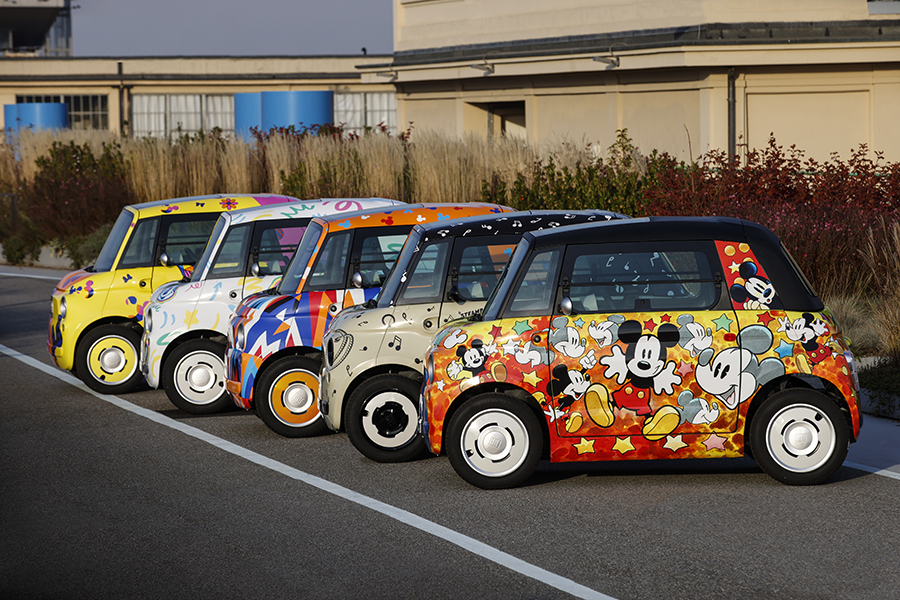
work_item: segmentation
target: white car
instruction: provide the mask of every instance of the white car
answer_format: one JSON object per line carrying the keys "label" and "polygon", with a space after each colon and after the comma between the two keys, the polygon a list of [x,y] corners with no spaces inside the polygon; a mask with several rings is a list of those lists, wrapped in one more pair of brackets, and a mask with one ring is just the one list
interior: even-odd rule
{"label": "white car", "polygon": [[315,217],[389,206],[403,203],[393,200],[371,198],[367,199],[320,199],[230,212],[221,215],[189,280],[166,284],[155,291],[145,312],[145,325],[141,346],[141,369],[149,385],[154,388],[162,387],[173,404],[180,409],[193,414],[208,414],[220,411],[233,404],[225,388],[224,354],[226,345],[226,329],[232,311],[244,298],[272,287],[285,269],[311,219]]}

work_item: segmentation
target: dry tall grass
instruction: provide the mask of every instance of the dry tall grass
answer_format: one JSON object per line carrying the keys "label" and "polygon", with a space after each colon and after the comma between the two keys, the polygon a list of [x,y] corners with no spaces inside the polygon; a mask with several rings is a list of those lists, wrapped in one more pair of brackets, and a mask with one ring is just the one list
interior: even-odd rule
{"label": "dry tall grass", "polygon": [[879,297],[873,300],[872,315],[880,343],[879,347],[896,362],[900,362],[900,286],[900,235],[900,222],[887,223],[882,219],[879,224],[880,231],[869,230],[868,241],[862,253],[865,262],[874,275],[875,286],[880,292]]}

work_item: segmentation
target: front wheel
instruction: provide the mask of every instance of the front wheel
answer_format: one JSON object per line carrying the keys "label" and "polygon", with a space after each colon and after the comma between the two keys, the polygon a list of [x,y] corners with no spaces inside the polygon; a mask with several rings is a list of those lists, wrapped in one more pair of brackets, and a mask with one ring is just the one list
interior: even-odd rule
{"label": "front wheel", "polygon": [[166,360],[161,373],[161,383],[169,399],[179,409],[191,414],[211,414],[223,411],[233,404],[225,388],[225,380],[224,345],[208,339],[197,339],[185,342],[179,345]]}
{"label": "front wheel", "polygon": [[128,324],[117,325],[111,324],[98,327],[87,333],[77,346],[75,357],[75,370],[81,380],[92,390],[106,394],[116,394],[130,391],[137,387],[143,376],[138,366],[139,354],[140,334]]}
{"label": "front wheel", "polygon": [[804,389],[792,389],[775,394],[767,399],[755,414],[750,425],[750,442],[754,459],[766,473],[775,479],[789,485],[810,485],[820,483],[831,477],[844,461],[849,447],[849,427],[840,409],[830,398],[816,391]]}
{"label": "front wheel", "polygon": [[515,487],[525,481],[535,469],[543,452],[543,437],[540,423],[534,413],[521,401],[503,394],[489,393],[477,396],[464,404],[454,416],[450,425],[445,445],[451,465],[462,478],[473,485],[487,489],[497,489]]}
{"label": "front wheel", "polygon": [[282,436],[293,438],[308,437],[321,434],[326,431],[326,425],[318,409],[317,403],[319,392],[319,371],[322,361],[300,356],[288,356],[278,360],[264,371],[255,388],[254,399],[257,413],[270,429]]}
{"label": "front wheel", "polygon": [[417,400],[420,386],[413,380],[395,374],[386,374],[370,378],[351,394],[344,416],[348,437],[355,447],[365,456],[375,461],[384,463],[401,462],[412,460],[424,454],[425,448],[423,440],[417,432],[418,413]]}

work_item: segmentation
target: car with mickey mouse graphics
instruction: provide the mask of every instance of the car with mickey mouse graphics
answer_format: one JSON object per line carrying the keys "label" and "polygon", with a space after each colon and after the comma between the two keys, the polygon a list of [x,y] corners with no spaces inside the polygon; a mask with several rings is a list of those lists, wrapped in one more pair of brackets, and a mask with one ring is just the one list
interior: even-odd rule
{"label": "car with mickey mouse graphics", "polygon": [[443,222],[475,215],[511,212],[509,208],[487,203],[443,203],[439,204],[414,204],[388,209],[374,209],[347,215],[333,215],[314,219],[310,224],[280,283],[276,288],[248,297],[237,306],[229,323],[226,353],[226,387],[238,407],[254,410],[271,430],[286,437],[306,437],[323,433],[326,429],[317,406],[322,355],[322,338],[331,320],[343,309],[370,300],[378,293],[413,226],[420,223]]}
{"label": "car with mickey mouse graphics", "polygon": [[59,281],[53,294],[48,332],[48,351],[58,367],[75,373],[90,389],[103,393],[122,393],[134,389],[142,379],[139,363],[139,350],[146,306],[153,291],[163,284],[189,276],[206,243],[220,213],[246,208],[293,202],[299,199],[283,195],[262,194],[258,195],[209,195],[162,200],[123,207],[94,265],[67,274]]}
{"label": "car with mickey mouse graphics", "polygon": [[243,298],[271,287],[284,271],[311,218],[334,214],[347,215],[359,210],[404,204],[398,201],[377,198],[310,200],[239,210],[220,215],[202,255],[188,280],[165,284],[154,292],[144,315],[144,329],[141,345],[141,370],[151,388],[162,387],[173,404],[181,410],[194,414],[217,413],[233,404],[226,391],[224,357],[227,325],[232,311]]}
{"label": "car with mickey mouse graphics", "polygon": [[730,218],[650,217],[525,233],[479,319],[452,323],[437,332],[425,360],[419,428],[433,454],[445,451],[458,474],[471,484],[487,489],[520,485],[544,458],[552,463],[647,459],[709,458],[752,456],[766,473],[787,484],[816,484],[829,478],[842,464],[850,443],[857,440],[862,422],[855,360],[832,313],[823,304],[777,237],[762,225]]}
{"label": "car with mickey mouse graphics", "polygon": [[[448,224],[436,223],[415,226],[407,239],[390,275],[376,298],[366,304],[347,309],[333,319],[323,341],[324,359],[318,408],[331,430],[346,429],[349,439],[360,452],[371,459],[382,462],[395,462],[409,460],[423,453],[422,439],[416,433],[418,417],[418,396],[422,381],[422,358],[439,326],[481,310],[518,241],[524,232],[626,217],[609,211],[592,210],[588,211],[532,211],[471,217]],[[469,355],[465,355],[466,369],[470,366]]]}

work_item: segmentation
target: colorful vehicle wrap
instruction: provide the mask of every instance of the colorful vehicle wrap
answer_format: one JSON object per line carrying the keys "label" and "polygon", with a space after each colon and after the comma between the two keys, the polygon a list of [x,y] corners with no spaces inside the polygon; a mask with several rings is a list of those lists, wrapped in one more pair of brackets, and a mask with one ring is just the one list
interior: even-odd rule
{"label": "colorful vehicle wrap", "polygon": [[[268,425],[281,435],[298,436],[321,432],[325,426],[316,407],[322,339],[329,323],[343,308],[371,300],[378,292],[412,227],[419,223],[437,222],[479,214],[510,211],[492,204],[467,203],[463,204],[417,204],[395,209],[366,211],[345,217],[333,216],[313,220],[277,290],[247,298],[236,308],[230,323],[226,362],[227,388],[237,405],[246,409],[254,407]],[[291,375],[286,379],[272,374],[281,371],[272,367],[281,359],[294,356],[313,362],[286,361]],[[267,390],[260,393],[260,383],[270,368]]]}
{"label": "colorful vehicle wrap", "polygon": [[138,366],[140,337],[143,327],[144,312],[152,292],[162,284],[188,276],[205,245],[219,213],[250,207],[272,205],[299,200],[287,196],[273,195],[210,195],[159,201],[125,207],[113,228],[95,264],[71,273],[60,280],[52,296],[52,305],[48,331],[48,350],[55,363],[62,369],[75,371],[84,382],[95,390],[116,393],[128,391],[139,383],[141,376]]}
{"label": "colorful vehicle wrap", "polygon": [[741,457],[752,444],[755,457],[767,472],[788,483],[813,483],[829,476],[842,462],[847,442],[855,440],[861,428],[855,362],[838,324],[814,293],[772,233],[758,225],[731,219],[659,219],[588,226],[577,236],[526,235],[509,267],[508,277],[480,321],[450,324],[437,333],[427,356],[419,427],[434,454],[446,449],[454,467],[467,481],[483,487],[502,487],[522,482],[533,450],[510,442],[514,433],[527,440],[529,413],[516,413],[521,405],[531,409],[550,440],[545,453],[551,462],[646,459]]}
{"label": "colorful vehicle wrap", "polygon": [[524,232],[626,217],[615,213],[598,211],[531,211],[472,217],[445,224],[417,225],[410,234],[375,306],[358,306],[343,312],[332,320],[323,342],[325,350],[319,406],[328,427],[336,431],[345,427],[352,443],[369,458],[383,462],[407,460],[416,456],[422,448],[421,439],[416,434],[418,395],[422,380],[422,358],[428,349],[434,334],[442,325],[479,312],[492,292],[502,270]]}
{"label": "colorful vehicle wrap", "polygon": [[243,298],[271,287],[284,272],[310,220],[315,217],[336,214],[347,214],[369,208],[385,207],[403,203],[382,199],[330,199],[312,200],[246,209],[222,214],[189,281],[173,282],[163,285],[154,292],[147,308],[141,353],[141,369],[149,385],[154,388],[163,387],[175,405],[189,412],[199,413],[216,412],[232,403],[225,389],[224,355],[227,325],[232,311]]}

